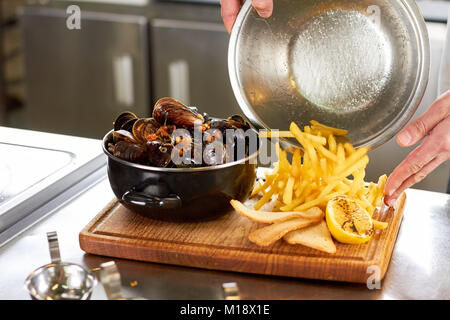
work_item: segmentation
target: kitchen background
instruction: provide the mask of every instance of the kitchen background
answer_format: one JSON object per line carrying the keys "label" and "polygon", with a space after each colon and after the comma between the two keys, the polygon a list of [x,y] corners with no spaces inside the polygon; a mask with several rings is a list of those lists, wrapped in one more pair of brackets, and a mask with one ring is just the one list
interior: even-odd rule
{"label": "kitchen background", "polygon": [[[59,133],[100,139],[109,130],[116,115],[125,109],[132,110],[140,116],[151,114],[153,104],[159,97],[172,96],[190,105],[196,105],[201,110],[218,117],[223,117],[240,112],[230,86],[227,67],[228,35],[221,21],[219,0],[174,0],[170,1],[140,0],[86,0],[80,1],[52,0],[0,0],[0,126],[12,127]],[[431,72],[427,92],[416,115],[422,114],[438,95],[438,79],[450,1],[417,1],[427,21],[431,44]],[[371,162],[368,169],[368,179],[374,179],[384,173],[390,173],[411,149],[400,149],[393,140],[371,153]],[[446,192],[450,174],[450,164],[446,162],[416,187],[433,191]],[[70,30],[66,28],[67,8],[71,4],[78,4],[82,10],[81,30]]]}

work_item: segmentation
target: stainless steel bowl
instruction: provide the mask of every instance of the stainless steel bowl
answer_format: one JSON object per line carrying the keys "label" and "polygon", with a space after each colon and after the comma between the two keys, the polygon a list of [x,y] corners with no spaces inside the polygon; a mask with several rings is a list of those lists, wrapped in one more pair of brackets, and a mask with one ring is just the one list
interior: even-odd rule
{"label": "stainless steel bowl", "polygon": [[32,298],[36,300],[87,300],[89,299],[96,284],[96,280],[93,274],[81,266],[73,263],[53,263],[41,267],[31,273],[27,278],[25,282],[25,285]]}
{"label": "stainless steel bowl", "polygon": [[51,263],[43,266],[31,272],[25,281],[25,286],[33,300],[89,300],[93,290],[97,282],[95,276],[88,270],[78,264],[61,262],[61,258],[58,237],[56,231],[47,232],[47,237],[51,259]]}
{"label": "stainless steel bowl", "polygon": [[251,1],[246,1],[232,30],[228,54],[229,72],[234,93],[241,108],[250,121],[258,128],[287,130],[291,121],[303,126],[314,120],[336,127],[348,129],[350,141],[356,146],[370,145],[375,148],[389,140],[404,127],[414,114],[423,96],[428,81],[430,62],[429,41],[425,24],[418,8],[413,0],[276,0],[274,4],[273,16],[268,19],[261,19],[251,6]]}

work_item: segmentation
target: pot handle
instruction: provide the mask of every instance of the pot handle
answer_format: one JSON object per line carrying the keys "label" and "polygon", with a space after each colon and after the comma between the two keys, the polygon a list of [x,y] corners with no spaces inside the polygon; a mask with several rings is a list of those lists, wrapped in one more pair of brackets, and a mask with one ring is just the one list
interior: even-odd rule
{"label": "pot handle", "polygon": [[169,209],[173,209],[180,208],[182,204],[181,198],[176,195],[170,195],[167,197],[162,198],[160,197],[152,196],[134,191],[131,190],[124,193],[122,197],[122,200],[129,203],[139,206],[146,207],[151,207]]}

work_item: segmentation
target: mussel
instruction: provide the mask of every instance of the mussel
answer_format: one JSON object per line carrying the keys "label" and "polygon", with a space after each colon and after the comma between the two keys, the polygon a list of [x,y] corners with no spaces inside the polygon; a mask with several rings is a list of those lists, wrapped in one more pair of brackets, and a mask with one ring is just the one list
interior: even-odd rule
{"label": "mussel", "polygon": [[210,128],[213,129],[218,129],[222,131],[223,132],[228,129],[234,129],[232,130],[241,129],[245,131],[251,128],[249,124],[245,120],[242,116],[238,115],[235,115],[225,120],[212,120],[210,123]]}
{"label": "mussel", "polygon": [[161,125],[152,118],[142,118],[137,120],[134,124],[132,128],[132,131],[133,135],[137,141],[144,144],[149,140],[149,136],[153,135],[157,135],[156,134]]}
{"label": "mussel", "polygon": [[131,132],[121,129],[122,130],[114,131],[113,132],[113,142],[116,143],[121,142],[119,141],[124,141],[128,142],[135,143],[137,142],[134,136]]}
{"label": "mussel", "polygon": [[132,133],[132,129],[134,125],[134,123],[139,119],[135,118],[137,119],[131,119],[126,122],[122,125],[121,130],[125,130],[131,133]]}
{"label": "mussel", "polygon": [[146,144],[148,155],[148,161],[151,166],[162,167],[167,167],[172,159],[171,154],[174,147],[170,144],[164,143],[160,141],[157,140],[153,141],[148,141]]}
{"label": "mussel", "polygon": [[114,145],[114,151],[113,155],[121,159],[128,161],[142,164],[146,162],[148,157],[147,149],[146,145],[132,143],[125,141],[120,141]]}
{"label": "mussel", "polygon": [[162,125],[170,124],[176,126],[177,128],[192,129],[197,125],[200,125],[204,123],[204,119],[202,115],[196,112],[189,108],[172,98],[162,98],[156,102],[153,112],[153,117],[156,121]]}
{"label": "mussel", "polygon": [[233,125],[240,129],[247,130],[248,130],[252,127],[251,126],[241,115],[233,115],[227,119],[228,122]]}
{"label": "mussel", "polygon": [[115,131],[124,130],[131,131],[128,129],[132,128],[129,126],[132,125],[138,118],[135,114],[129,111],[125,111],[120,114],[116,119],[113,124],[113,126]]}
{"label": "mussel", "polygon": [[225,130],[231,130],[229,129],[235,130],[238,128],[236,127],[231,124],[226,120],[219,120],[215,119],[217,120],[212,120],[210,123],[210,129],[216,129],[222,131],[220,132],[225,132]]}

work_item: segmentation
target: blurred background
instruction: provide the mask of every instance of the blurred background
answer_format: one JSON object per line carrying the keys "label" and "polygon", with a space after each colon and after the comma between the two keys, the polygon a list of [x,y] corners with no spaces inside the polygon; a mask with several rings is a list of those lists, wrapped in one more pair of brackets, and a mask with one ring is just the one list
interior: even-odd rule
{"label": "blurred background", "polygon": [[[220,13],[220,0],[71,0],[0,0],[0,126],[14,127],[100,139],[109,130],[116,115],[126,109],[143,116],[151,114],[154,102],[160,97],[171,96],[212,115],[222,118],[240,112],[229,82],[227,63],[227,50],[229,37],[222,23]],[[416,116],[424,112],[438,95],[438,81],[450,1],[417,1],[427,22],[431,43],[431,67],[430,80],[426,94]],[[371,153],[371,161],[368,168],[368,179],[375,179],[383,173],[389,173],[401,162],[411,149],[400,149],[393,140]],[[416,187],[432,191],[447,192],[450,170],[448,161]],[[81,7],[81,30],[66,28],[67,9],[72,3]]]}

